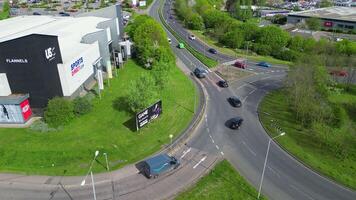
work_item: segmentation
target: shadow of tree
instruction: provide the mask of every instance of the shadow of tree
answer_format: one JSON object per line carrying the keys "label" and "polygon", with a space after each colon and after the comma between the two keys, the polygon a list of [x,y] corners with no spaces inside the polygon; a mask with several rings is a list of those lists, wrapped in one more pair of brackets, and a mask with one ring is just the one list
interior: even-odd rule
{"label": "shadow of tree", "polygon": [[130,110],[128,102],[126,98],[122,96],[121,97],[117,97],[119,98],[114,99],[112,105],[115,110],[119,111],[123,111],[129,114],[136,114]]}

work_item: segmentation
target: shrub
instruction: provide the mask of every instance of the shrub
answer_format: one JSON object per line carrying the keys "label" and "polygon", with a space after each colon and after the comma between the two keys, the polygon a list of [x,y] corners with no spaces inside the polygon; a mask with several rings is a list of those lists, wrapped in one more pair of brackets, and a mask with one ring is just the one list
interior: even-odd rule
{"label": "shrub", "polygon": [[44,116],[45,122],[49,124],[52,127],[58,127],[62,125],[68,124],[75,116],[74,115],[73,104],[72,102],[68,100],[63,98],[55,97],[48,102],[48,105],[45,111]]}
{"label": "shrub", "polygon": [[253,46],[253,50],[260,55],[270,55],[272,51],[272,47],[271,46],[257,43],[256,42]]}
{"label": "shrub", "polygon": [[73,101],[74,109],[74,114],[78,116],[83,115],[89,113],[92,109],[93,106],[92,103],[89,98],[85,97],[78,97]]}
{"label": "shrub", "polygon": [[31,130],[35,132],[39,132],[44,133],[53,132],[57,130],[57,129],[49,127],[44,121],[40,120],[35,122],[30,126],[30,130]]}

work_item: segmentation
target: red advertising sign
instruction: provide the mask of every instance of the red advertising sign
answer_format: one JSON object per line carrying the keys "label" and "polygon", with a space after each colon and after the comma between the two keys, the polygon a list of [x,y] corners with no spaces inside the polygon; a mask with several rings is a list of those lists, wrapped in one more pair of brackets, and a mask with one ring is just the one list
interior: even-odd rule
{"label": "red advertising sign", "polygon": [[27,99],[22,102],[20,104],[21,111],[24,119],[26,121],[31,117],[32,113],[29,103],[28,99]]}
{"label": "red advertising sign", "polygon": [[333,26],[333,22],[329,21],[325,21],[324,24],[325,27],[332,27]]}

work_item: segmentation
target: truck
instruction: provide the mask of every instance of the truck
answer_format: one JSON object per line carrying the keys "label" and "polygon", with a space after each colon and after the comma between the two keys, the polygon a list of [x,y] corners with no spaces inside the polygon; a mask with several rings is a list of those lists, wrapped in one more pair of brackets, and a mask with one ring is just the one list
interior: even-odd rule
{"label": "truck", "polygon": [[144,161],[143,160],[143,164],[142,173],[148,178],[155,178],[164,173],[178,168],[180,164],[180,162],[174,157],[167,154],[159,154],[159,155],[152,157]]}

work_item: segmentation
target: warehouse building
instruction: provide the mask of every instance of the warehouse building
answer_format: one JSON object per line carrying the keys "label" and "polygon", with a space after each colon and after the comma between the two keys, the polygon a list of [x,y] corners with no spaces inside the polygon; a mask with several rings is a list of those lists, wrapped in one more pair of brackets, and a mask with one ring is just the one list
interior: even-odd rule
{"label": "warehouse building", "polygon": [[329,29],[334,30],[338,29],[346,31],[351,31],[356,30],[356,8],[354,7],[327,7],[329,8],[324,8],[312,10],[297,12],[292,13],[288,14],[287,21],[288,23],[295,24],[302,22],[303,22],[307,19],[313,17],[318,18],[320,19],[322,24],[321,24],[323,29]]}
{"label": "warehouse building", "polygon": [[20,16],[0,21],[0,96],[10,96],[14,94],[29,94],[29,100],[31,107],[37,108],[41,108],[45,107],[50,99],[56,96],[72,98],[76,97],[94,81],[98,70],[106,72],[107,77],[111,77],[114,52],[126,51],[127,47],[120,45],[123,28],[122,24],[121,9],[119,5],[115,5],[106,9],[107,16],[102,16],[101,12],[86,13],[85,15],[74,17],[34,16]]}

